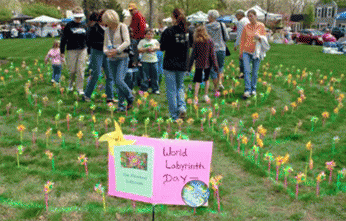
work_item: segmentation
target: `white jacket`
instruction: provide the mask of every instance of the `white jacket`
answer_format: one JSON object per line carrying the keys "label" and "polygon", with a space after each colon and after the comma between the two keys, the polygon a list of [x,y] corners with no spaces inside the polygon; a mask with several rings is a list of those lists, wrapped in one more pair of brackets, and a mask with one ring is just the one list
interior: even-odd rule
{"label": "white jacket", "polygon": [[261,41],[257,41],[255,49],[253,56],[254,59],[258,58],[262,60],[263,60],[266,55],[266,52],[270,49],[270,45],[269,44],[266,36],[260,36]]}

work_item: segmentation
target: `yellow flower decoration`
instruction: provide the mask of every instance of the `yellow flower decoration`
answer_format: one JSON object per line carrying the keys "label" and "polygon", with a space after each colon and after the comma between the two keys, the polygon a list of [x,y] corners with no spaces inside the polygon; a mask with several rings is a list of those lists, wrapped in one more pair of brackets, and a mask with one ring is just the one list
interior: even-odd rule
{"label": "yellow flower decoration", "polygon": [[53,157],[53,153],[48,150],[44,153],[50,158],[48,159],[52,159]]}
{"label": "yellow flower decoration", "polygon": [[223,129],[223,133],[227,135],[229,132],[229,128],[226,126],[224,126]]}
{"label": "yellow flower decoration", "polygon": [[243,136],[242,141],[242,143],[246,145],[248,141],[248,138],[245,136]]}
{"label": "yellow flower decoration", "polygon": [[44,186],[44,190],[47,194],[48,193],[52,190],[54,183],[53,183],[49,181],[47,181],[47,182]]}
{"label": "yellow flower decoration", "polygon": [[298,173],[296,177],[295,177],[297,181],[297,183],[300,183],[305,179],[306,175],[304,173],[300,172],[299,175]]}
{"label": "yellow flower decoration", "polygon": [[311,150],[313,146],[310,140],[306,145],[307,150]]}
{"label": "yellow flower decoration", "polygon": [[48,136],[51,134],[52,128],[50,128],[46,131],[45,135]]}
{"label": "yellow flower decoration", "polygon": [[279,155],[278,157],[277,155],[276,159],[275,157],[276,163],[277,166],[281,166],[283,161],[283,157]]}
{"label": "yellow flower decoration", "polygon": [[183,120],[180,118],[176,120],[177,123],[180,127],[183,123]]}
{"label": "yellow flower decoration", "polygon": [[300,96],[297,100],[297,103],[300,104],[301,104],[303,100],[302,99]]}
{"label": "yellow flower decoration", "polygon": [[189,118],[187,121],[187,123],[191,125],[192,123],[193,125],[194,119],[193,118]]}
{"label": "yellow flower decoration", "polygon": [[259,117],[258,113],[256,113],[252,114],[252,116],[253,120],[257,120]]}
{"label": "yellow flower decoration", "polygon": [[83,133],[84,132],[80,131],[77,133],[77,137],[80,139],[82,139],[83,135]]}
{"label": "yellow flower decoration", "polygon": [[323,170],[317,177],[317,179],[316,177],[317,182],[321,182],[323,179],[324,181],[326,176]]}
{"label": "yellow flower decoration", "polygon": [[271,109],[271,114],[274,115],[275,115],[276,111],[276,110],[273,106]]}
{"label": "yellow flower decoration", "polygon": [[88,159],[85,155],[86,154],[82,154],[78,157],[78,161],[79,161],[81,165],[85,165],[86,164]]}
{"label": "yellow flower decoration", "polygon": [[147,98],[149,95],[149,93],[148,92],[144,92],[143,96],[145,97],[143,98]]}
{"label": "yellow flower decoration", "polygon": [[283,156],[283,161],[282,162],[283,164],[288,162],[289,158],[289,154],[286,154],[284,158]]}
{"label": "yellow flower decoration", "polygon": [[262,139],[258,139],[260,138],[256,139],[257,145],[262,148],[263,148],[264,145]]}
{"label": "yellow flower decoration", "polygon": [[119,123],[122,124],[125,122],[125,118],[123,117],[119,117]]}
{"label": "yellow flower decoration", "polygon": [[236,128],[233,126],[232,125],[231,131],[234,136],[236,133]]}
{"label": "yellow flower decoration", "polygon": [[19,125],[17,128],[18,131],[21,132],[25,130],[26,129],[24,125]]}
{"label": "yellow flower decoration", "polygon": [[334,110],[334,113],[337,114],[338,114],[339,110],[337,106]]}
{"label": "yellow flower decoration", "polygon": [[329,112],[323,112],[322,115],[322,117],[326,119],[327,118],[329,118]]}
{"label": "yellow flower decoration", "polygon": [[57,131],[57,135],[60,139],[62,136],[62,134],[60,130]]}
{"label": "yellow flower decoration", "polygon": [[334,161],[332,161],[324,163],[326,164],[326,168],[329,170],[333,170],[336,165]]}

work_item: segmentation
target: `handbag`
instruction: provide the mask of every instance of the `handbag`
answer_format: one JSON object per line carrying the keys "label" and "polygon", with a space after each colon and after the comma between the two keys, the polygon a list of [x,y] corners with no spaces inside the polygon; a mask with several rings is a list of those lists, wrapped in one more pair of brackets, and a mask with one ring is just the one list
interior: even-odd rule
{"label": "handbag", "polygon": [[[224,42],[226,43],[225,35],[223,26],[221,22],[219,22],[221,27],[221,30]],[[230,56],[231,54],[227,46],[227,43],[226,45],[226,56]]]}
{"label": "handbag", "polygon": [[[127,54],[134,55],[135,54],[131,44],[131,42],[130,40],[130,45],[122,51],[125,53],[129,53]],[[122,29],[120,26],[120,33],[122,41],[123,42],[124,42],[122,33]]]}

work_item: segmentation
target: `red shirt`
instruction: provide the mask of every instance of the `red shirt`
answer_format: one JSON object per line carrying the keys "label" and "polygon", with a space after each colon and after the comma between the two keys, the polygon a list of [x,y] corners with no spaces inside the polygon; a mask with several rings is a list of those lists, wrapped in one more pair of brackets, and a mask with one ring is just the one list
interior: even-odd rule
{"label": "red shirt", "polygon": [[132,28],[133,32],[133,38],[137,40],[143,39],[145,37],[146,21],[146,20],[142,14],[139,11],[133,15],[131,23],[130,28]]}

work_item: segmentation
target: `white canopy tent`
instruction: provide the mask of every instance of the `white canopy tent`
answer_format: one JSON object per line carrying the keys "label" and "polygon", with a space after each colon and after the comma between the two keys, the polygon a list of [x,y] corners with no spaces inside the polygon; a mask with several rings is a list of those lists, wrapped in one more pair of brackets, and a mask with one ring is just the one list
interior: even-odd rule
{"label": "white canopy tent", "polygon": [[167,17],[169,18],[166,18],[161,21],[166,22],[172,23],[170,22],[172,22],[172,18],[171,17]]}
{"label": "white canopy tent", "polygon": [[270,13],[262,9],[260,6],[257,5],[249,9],[245,12],[245,15],[247,15],[248,11],[252,9],[256,11],[258,21],[259,20],[265,20],[265,16],[267,16],[267,20],[269,21],[270,20],[278,20],[282,19],[282,15],[278,14]]}
{"label": "white canopy tent", "polygon": [[208,20],[208,15],[202,12],[203,11],[199,11],[195,13],[190,15],[187,17],[187,21],[194,23],[199,22],[207,22]]}
{"label": "white canopy tent", "polygon": [[33,23],[57,23],[62,21],[60,19],[56,19],[48,16],[43,15],[38,17],[37,17],[33,19],[27,20],[26,21],[26,22]]}
{"label": "white canopy tent", "polygon": [[61,22],[61,19],[57,19],[47,16],[43,15],[38,17],[37,17],[33,19],[27,20],[26,21],[26,22],[31,23],[40,23],[41,25],[41,30],[36,32],[36,35],[38,35],[42,37],[46,36],[49,34],[53,35],[54,36],[58,36],[58,31],[56,28],[48,27],[47,26],[44,30],[44,24],[51,23],[57,23]]}

